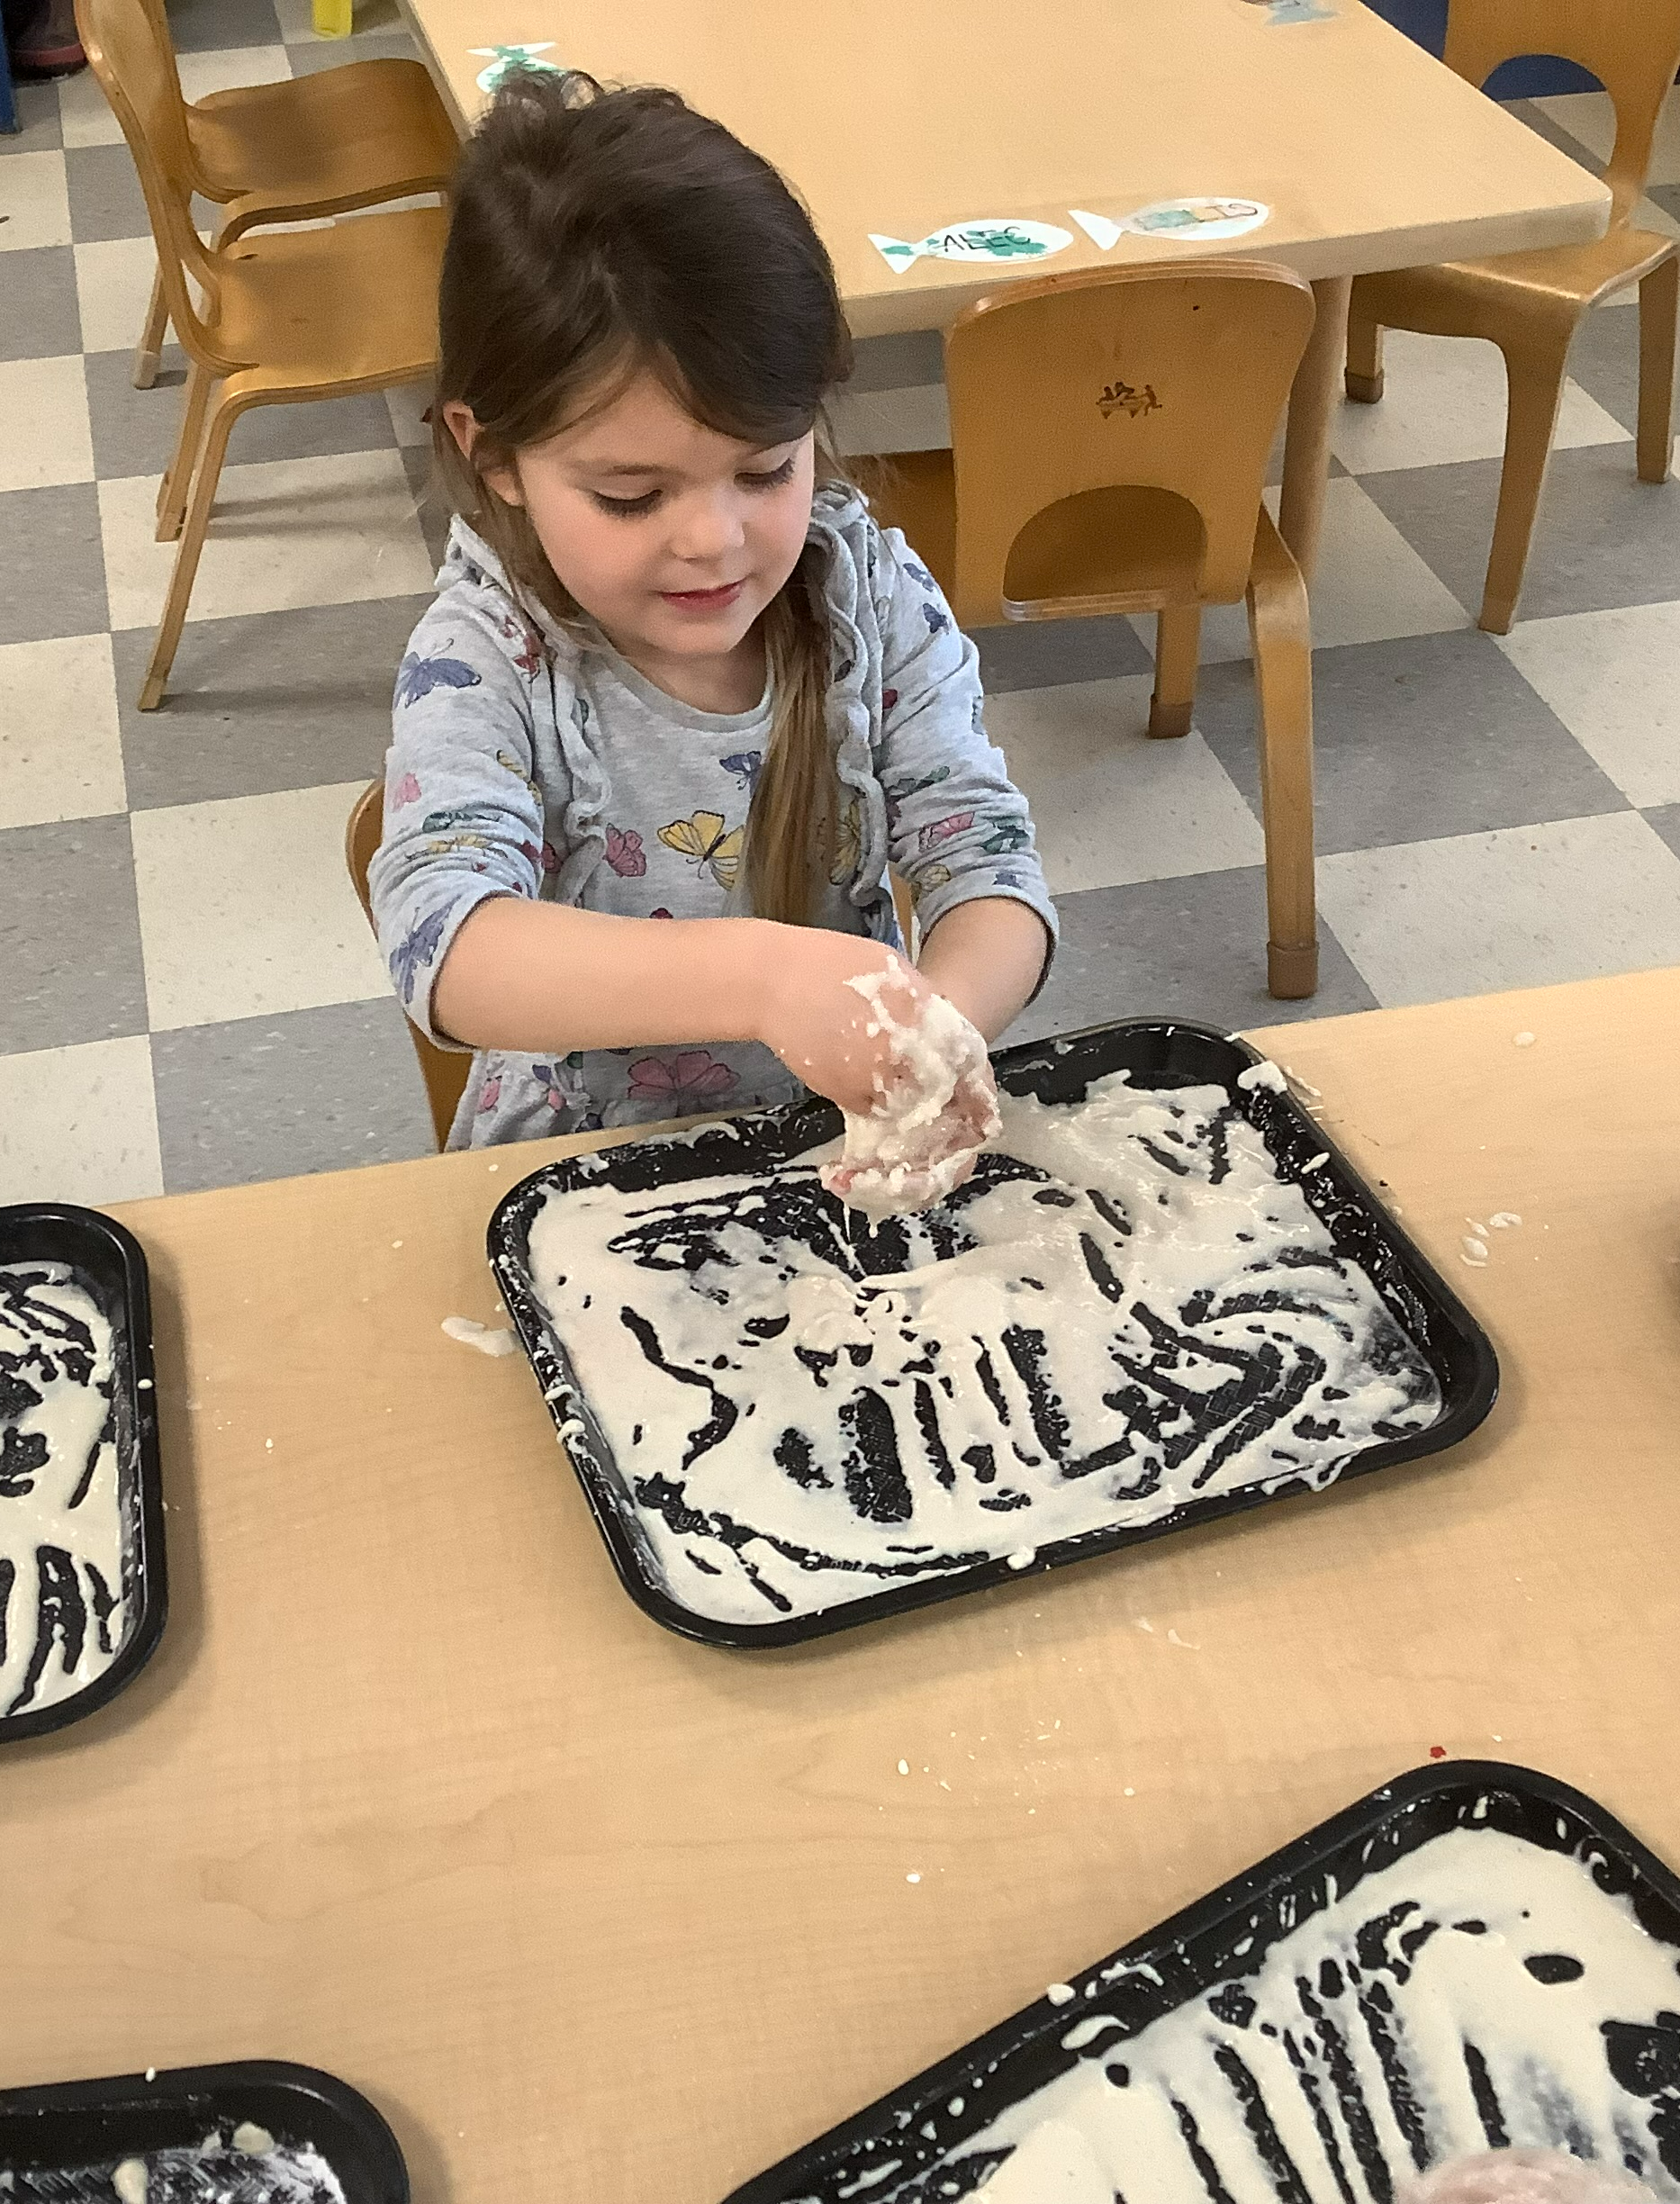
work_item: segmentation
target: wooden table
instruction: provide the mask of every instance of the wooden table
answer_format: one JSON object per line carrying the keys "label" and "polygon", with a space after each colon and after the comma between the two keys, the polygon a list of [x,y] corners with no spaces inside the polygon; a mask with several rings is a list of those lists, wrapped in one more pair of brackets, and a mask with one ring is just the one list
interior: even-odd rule
{"label": "wooden table", "polygon": [[[1680,1210],[1674,1068],[1680,972],[1278,1028],[1260,1040],[1323,1092],[1323,1118],[1488,1324],[1505,1368],[1503,1398],[1483,1432],[1450,1456],[786,1654],[719,1654],[665,1635],[620,1594],[522,1359],[487,1360],[439,1333],[445,1314],[492,1315],[483,1229],[495,1198],[563,1143],[142,1203],[124,1211],[153,1263],[173,1592],[170,1626],[154,1663],[113,1706],[56,1739],[8,1749],[0,1771],[7,2084],[261,2054],[317,2062],[363,2087],[394,2121],[422,2204],[714,2204],[736,2181],[1437,1747],[1531,1764],[1585,1787],[1670,1859],[1680,1860]],[[1466,1216],[1522,1215],[1474,1272],[1459,1259]]]}
{"label": "wooden table", "polygon": [[800,191],[833,257],[848,317],[859,336],[940,327],[1013,273],[928,259],[895,274],[869,239],[873,231],[913,241],[951,221],[985,216],[1035,216],[1073,230],[1076,242],[1049,264],[1057,271],[1184,255],[1179,244],[1127,238],[1105,255],[1069,219],[1074,206],[1113,218],[1157,199],[1197,194],[1251,195],[1274,209],[1262,229],[1208,249],[1284,262],[1314,281],[1319,324],[1296,384],[1283,492],[1283,532],[1309,572],[1316,551],[1350,278],[1356,274],[1596,238],[1606,229],[1611,194],[1594,178],[1355,0],[1333,0],[1332,20],[1274,25],[1266,0],[1063,0],[1024,10],[1013,0],[935,0],[908,11],[896,0],[402,0],[444,98],[464,130],[485,104],[475,80],[492,44],[549,44],[543,57],[610,80],[668,82],[775,163]]}

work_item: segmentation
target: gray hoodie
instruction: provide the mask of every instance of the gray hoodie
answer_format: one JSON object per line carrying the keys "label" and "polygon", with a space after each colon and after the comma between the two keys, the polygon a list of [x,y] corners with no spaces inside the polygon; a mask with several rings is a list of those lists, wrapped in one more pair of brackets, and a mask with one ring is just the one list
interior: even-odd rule
{"label": "gray hoodie", "polygon": [[[436,1042],[455,1047],[431,1023],[432,987],[458,926],[482,900],[506,894],[644,918],[746,916],[740,853],[747,808],[768,741],[772,697],[739,715],[701,712],[658,691],[603,640],[582,644],[514,591],[490,546],[457,518],[438,581],[438,597],[419,623],[397,677],[382,840],[369,879],[381,944],[408,1016]],[[817,493],[808,534],[826,550],[833,667],[826,709],[843,805],[836,863],[812,922],[890,944],[900,939],[887,874],[890,863],[908,881],[924,930],[964,900],[1001,896],[1026,902],[1056,932],[1025,804],[984,732],[977,654],[898,530],[880,530],[858,494],[836,484]],[[477,1053],[448,1144],[456,1149],[717,1110],[747,1110],[798,1098],[805,1090],[770,1051],[755,1042],[587,1052],[559,1057],[495,1050]]]}

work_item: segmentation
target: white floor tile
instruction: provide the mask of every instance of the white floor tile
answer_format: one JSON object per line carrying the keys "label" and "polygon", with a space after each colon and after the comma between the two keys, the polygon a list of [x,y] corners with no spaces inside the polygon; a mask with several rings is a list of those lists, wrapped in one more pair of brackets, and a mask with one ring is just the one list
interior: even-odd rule
{"label": "white floor tile", "polygon": [[[1501,457],[1504,454],[1507,408],[1506,379],[1502,356],[1489,340],[1435,337],[1393,330],[1386,334],[1385,398],[1373,407],[1342,399],[1332,430],[1332,450],[1354,474]],[[1558,448],[1628,440],[1621,425],[1571,379],[1565,385],[1555,446]]]}
{"label": "white floor tile", "polygon": [[[79,244],[73,249],[84,348],[86,352],[132,349],[138,342],[149,307],[157,259],[150,236]],[[166,395],[158,402],[170,403]]]}
{"label": "white floor tile", "polygon": [[196,102],[215,92],[290,78],[293,72],[285,45],[275,45],[178,54],[177,64],[183,93],[188,102]]}
{"label": "white floor tile", "polygon": [[9,154],[0,165],[0,253],[69,244],[71,233],[65,159],[60,150]]}
{"label": "white floor tile", "polygon": [[1261,830],[1227,773],[1196,731],[1182,739],[1153,741],[1145,733],[1152,680],[1145,674],[1005,693],[988,700],[987,726],[1029,802],[1051,890],[1058,893],[1251,865],[1264,858]]}
{"label": "white floor tile", "polygon": [[[406,25],[397,0],[354,0],[353,30],[356,34],[402,31]],[[311,0],[275,0],[275,12],[279,19],[283,38],[290,44],[315,41]],[[345,59],[355,59],[354,49],[339,40],[346,49]]]}
{"label": "white floor tile", "polygon": [[112,647],[108,635],[101,635],[0,646],[0,829],[111,814],[127,808]]}
{"label": "white floor tile", "polygon": [[839,393],[832,411],[842,455],[936,449],[950,447],[951,436],[946,393],[943,384],[928,384],[896,390]]}
{"label": "white floor tile", "polygon": [[122,131],[91,68],[60,80],[58,86],[63,145],[68,149],[122,143]]}
{"label": "white floor tile", "polygon": [[[1471,619],[1426,563],[1351,477],[1337,477],[1327,483],[1321,555],[1311,591],[1314,643],[1320,648],[1416,635],[1453,631],[1469,627]],[[1246,611],[1242,604],[1210,608],[1204,615],[1201,655],[1203,664],[1238,661],[1251,655]],[[1155,621],[1152,616],[1134,618],[1133,625],[1147,648],[1153,651]],[[1276,517],[1279,494],[1275,487],[1266,492],[1268,506]]]}
{"label": "white floor tile", "polygon": [[348,814],[366,783],[358,782],[134,813],[131,819],[137,890],[151,1028],[162,1030],[375,998],[388,989],[389,980],[346,871],[343,846]]}
{"label": "white floor tile", "polygon": [[1320,908],[1381,1005],[1391,1007],[1643,970],[1680,962],[1680,860],[1636,811],[1326,857],[1318,867]]}
{"label": "white floor tile", "polygon": [[163,1186],[149,1040],[143,1035],[0,1057],[0,1203],[48,1200],[97,1206],[158,1195]]}
{"label": "white floor tile", "polygon": [[[193,620],[425,592],[431,585],[432,569],[399,451],[391,450],[230,466],[222,474],[188,614]],[[115,628],[152,626],[159,619],[176,546],[154,542],[158,476],[102,482],[99,495],[111,621]]]}
{"label": "white floor tile", "polygon": [[0,362],[0,420],[5,432],[0,438],[0,492],[92,481],[95,474],[85,368],[80,354],[55,357]]}
{"label": "white floor tile", "polygon": [[1508,657],[1629,799],[1640,808],[1680,801],[1680,603],[1657,603],[1529,621],[1497,640]]}
{"label": "white floor tile", "polygon": [[[1612,152],[1616,132],[1614,106],[1607,93],[1598,91],[1554,95],[1538,99],[1534,104],[1601,161],[1607,161]],[[1680,182],[1680,101],[1672,91],[1657,123],[1649,182],[1661,186]]]}

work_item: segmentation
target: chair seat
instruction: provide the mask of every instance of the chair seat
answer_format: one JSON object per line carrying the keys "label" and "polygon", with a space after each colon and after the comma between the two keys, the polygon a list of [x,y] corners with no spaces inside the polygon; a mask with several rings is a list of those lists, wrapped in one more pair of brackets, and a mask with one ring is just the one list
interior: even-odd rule
{"label": "chair seat", "polygon": [[259,203],[278,221],[288,206],[328,212],[443,185],[453,172],[458,143],[427,72],[418,60],[379,59],[353,62],[302,77],[212,94],[186,110],[194,157],[222,201]]}
{"label": "chair seat", "polygon": [[329,391],[382,387],[424,376],[436,366],[437,289],[448,217],[438,207],[347,217],[324,229],[248,235],[218,255],[222,301],[213,336],[225,358],[249,364],[241,372],[242,386],[277,398],[306,396],[317,384]]}
{"label": "chair seat", "polygon": [[1570,326],[1600,300],[1647,275],[1676,249],[1675,239],[1623,224],[1612,229],[1604,238],[1585,243],[1409,270],[1360,279],[1385,296],[1402,295],[1457,325],[1464,319],[1541,313]]}

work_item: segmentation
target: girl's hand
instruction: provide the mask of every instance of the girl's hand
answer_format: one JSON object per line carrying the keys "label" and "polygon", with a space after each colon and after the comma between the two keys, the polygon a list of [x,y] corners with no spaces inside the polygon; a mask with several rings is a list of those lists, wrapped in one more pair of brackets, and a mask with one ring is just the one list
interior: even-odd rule
{"label": "girl's hand", "polygon": [[811,928],[776,929],[777,968],[769,976],[760,1037],[808,1087],[856,1116],[872,1114],[881,1097],[903,1080],[903,1067],[894,1067],[891,1036],[875,1005],[850,984],[855,978],[879,978],[881,1007],[895,1025],[914,1026],[935,991],[897,951],[857,936]]}

